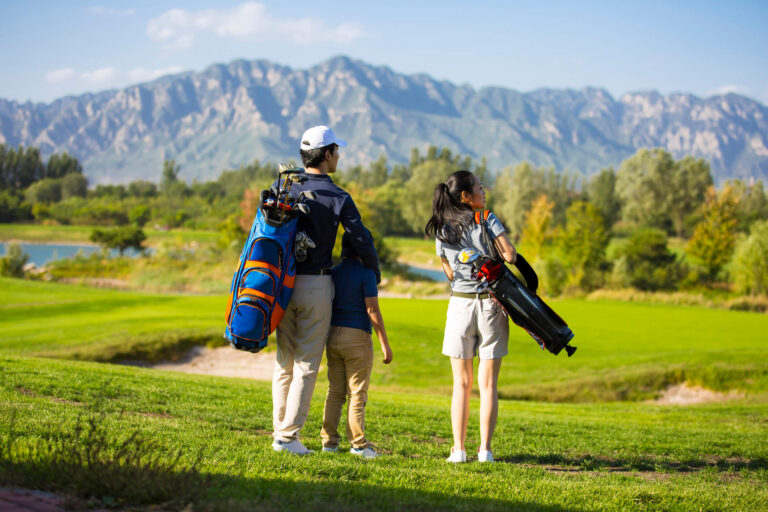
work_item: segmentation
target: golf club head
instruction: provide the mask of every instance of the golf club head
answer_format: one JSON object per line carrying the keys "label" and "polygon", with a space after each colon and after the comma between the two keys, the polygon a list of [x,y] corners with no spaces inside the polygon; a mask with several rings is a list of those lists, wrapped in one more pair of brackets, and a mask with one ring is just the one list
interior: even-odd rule
{"label": "golf club head", "polygon": [[482,255],[480,252],[473,249],[464,249],[459,253],[458,258],[459,262],[465,264],[471,264],[478,260]]}
{"label": "golf club head", "polygon": [[299,168],[292,162],[283,163],[279,164],[279,174],[285,174],[290,175],[297,174],[303,172],[303,168]]}
{"label": "golf club head", "polygon": [[298,199],[299,201],[308,200],[316,200],[317,196],[314,191],[304,191],[299,194],[299,198]]}
{"label": "golf club head", "polygon": [[309,206],[303,203],[297,203],[293,205],[293,209],[298,210],[301,214],[305,215],[309,215],[310,211],[310,210]]}

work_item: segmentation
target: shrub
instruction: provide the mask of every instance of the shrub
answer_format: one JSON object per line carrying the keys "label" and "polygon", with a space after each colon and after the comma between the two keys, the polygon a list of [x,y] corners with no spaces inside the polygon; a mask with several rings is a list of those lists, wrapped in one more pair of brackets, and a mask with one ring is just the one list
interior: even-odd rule
{"label": "shrub", "polygon": [[5,255],[0,260],[0,275],[8,277],[24,277],[24,267],[29,259],[29,255],[24,252],[18,244],[12,243],[7,246]]}
{"label": "shrub", "polygon": [[617,251],[618,260],[614,262],[614,269],[612,277],[613,283],[622,286],[632,286],[642,290],[651,290],[671,289],[675,288],[682,274],[682,268],[676,257],[668,248],[666,235],[662,230],[651,228],[644,228],[632,233],[626,245]]}
{"label": "shrub", "polygon": [[768,293],[768,221],[761,221],[753,224],[749,237],[742,240],[737,246],[734,253],[732,271],[734,283],[738,292],[756,295]]}
{"label": "shrub", "polygon": [[140,228],[132,226],[126,226],[118,228],[105,230],[97,229],[92,232],[90,236],[90,240],[101,245],[106,248],[119,250],[121,257],[127,248],[133,248],[139,251],[143,250],[142,242],[146,240],[146,236]]}

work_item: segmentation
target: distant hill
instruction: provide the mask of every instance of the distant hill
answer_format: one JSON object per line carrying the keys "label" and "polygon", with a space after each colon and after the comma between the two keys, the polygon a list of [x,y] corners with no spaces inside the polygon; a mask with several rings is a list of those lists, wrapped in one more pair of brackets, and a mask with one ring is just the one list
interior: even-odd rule
{"label": "distant hill", "polygon": [[118,90],[62,98],[48,104],[0,100],[0,142],[39,146],[44,153],[67,151],[80,159],[91,183],[126,182],[137,179],[158,179],[165,158],[174,158],[182,167],[181,178],[202,180],[216,177],[222,170],[253,161],[278,161],[298,157],[298,138],[306,127],[325,122],[350,143],[342,158],[342,166],[371,162],[385,151],[390,161],[407,162],[412,147],[445,146],[476,159],[486,155],[491,170],[528,160],[537,165],[592,173],[608,165],[616,166],[640,147],[664,147],[678,157],[689,153],[709,160],[716,181],[733,178],[768,180],[768,108],[749,98],[733,94],[701,98],[688,94],[663,95],[652,91],[625,94],[617,100],[603,89],[562,90],[542,89],[527,93],[496,87],[476,88],[436,80],[426,75],[405,75],[344,57],[336,57],[304,71],[261,60],[216,64],[199,73],[186,72]]}

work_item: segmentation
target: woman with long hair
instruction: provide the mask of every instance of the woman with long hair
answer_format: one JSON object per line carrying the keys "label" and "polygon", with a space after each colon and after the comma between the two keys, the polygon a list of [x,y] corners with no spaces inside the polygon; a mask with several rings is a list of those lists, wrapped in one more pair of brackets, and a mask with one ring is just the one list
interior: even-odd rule
{"label": "woman with long hair", "polygon": [[[497,419],[498,403],[497,383],[502,357],[508,353],[508,320],[501,306],[471,278],[472,267],[458,262],[458,254],[463,249],[471,248],[488,255],[490,251],[483,241],[483,226],[475,222],[474,211],[485,209],[485,194],[480,180],[469,171],[461,170],[453,173],[446,181],[436,185],[431,216],[425,228],[427,235],[436,237],[436,250],[447,278],[451,281],[451,296],[448,307],[442,353],[451,358],[453,378],[453,390],[451,406],[452,429],[454,441],[447,462],[458,463],[467,461],[465,443],[473,376],[473,358],[479,356],[478,383],[480,391],[480,444],[478,451],[478,462],[493,462],[491,442]],[[501,258],[510,263],[515,263],[516,252],[505,233],[505,229],[494,214],[487,215],[486,223],[490,238]]]}

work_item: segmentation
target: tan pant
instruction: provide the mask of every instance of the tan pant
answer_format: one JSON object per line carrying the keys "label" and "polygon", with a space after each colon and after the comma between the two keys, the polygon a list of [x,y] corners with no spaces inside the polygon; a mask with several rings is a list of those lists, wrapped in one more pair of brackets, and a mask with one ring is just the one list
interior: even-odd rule
{"label": "tan pant", "polygon": [[324,447],[335,447],[339,445],[340,439],[338,428],[345,400],[349,395],[349,402],[347,410],[347,437],[353,448],[360,449],[366,448],[369,444],[365,436],[365,408],[373,361],[373,347],[370,333],[360,329],[332,326],[326,351],[328,369],[329,387],[325,405],[321,435]]}
{"label": "tan pant", "polygon": [[277,329],[277,352],[272,386],[274,439],[285,442],[296,440],[307,418],[321,360],[329,332],[334,292],[333,282],[331,276],[297,275],[292,298]]}

